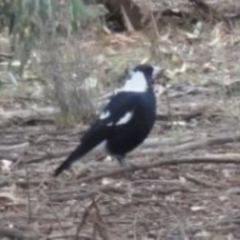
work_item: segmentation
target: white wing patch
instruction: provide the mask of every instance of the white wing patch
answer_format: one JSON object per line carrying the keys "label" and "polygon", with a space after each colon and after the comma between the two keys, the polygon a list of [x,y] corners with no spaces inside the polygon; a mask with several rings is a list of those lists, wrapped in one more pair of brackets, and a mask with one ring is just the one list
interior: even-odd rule
{"label": "white wing patch", "polygon": [[147,90],[148,86],[147,81],[143,73],[139,71],[135,72],[132,72],[129,79],[127,80],[125,84],[119,91],[128,92],[140,92],[138,93],[145,92]]}
{"label": "white wing patch", "polygon": [[103,120],[109,117],[110,115],[110,111],[105,111],[101,113],[99,117],[100,120]]}
{"label": "white wing patch", "polygon": [[122,125],[128,123],[132,117],[133,116],[133,112],[128,112],[115,124],[118,125]]}

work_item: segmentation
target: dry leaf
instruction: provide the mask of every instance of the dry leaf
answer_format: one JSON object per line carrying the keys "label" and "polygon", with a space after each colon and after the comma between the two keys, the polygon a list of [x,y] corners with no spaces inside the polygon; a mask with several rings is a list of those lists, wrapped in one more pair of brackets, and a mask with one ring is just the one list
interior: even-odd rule
{"label": "dry leaf", "polygon": [[3,208],[7,206],[26,206],[26,204],[27,204],[25,200],[21,198],[16,195],[16,187],[17,186],[13,185],[12,186],[4,188],[1,189],[0,196],[0,207]]}
{"label": "dry leaf", "polygon": [[2,172],[5,173],[9,173],[11,168],[12,163],[13,162],[5,159],[4,159],[0,161],[0,167]]}

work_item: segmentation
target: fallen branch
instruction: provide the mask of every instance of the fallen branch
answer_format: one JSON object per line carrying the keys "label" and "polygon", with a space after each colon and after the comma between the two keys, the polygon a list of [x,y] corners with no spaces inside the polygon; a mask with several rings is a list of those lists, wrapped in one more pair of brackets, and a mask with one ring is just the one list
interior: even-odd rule
{"label": "fallen branch", "polygon": [[83,214],[83,215],[82,219],[77,228],[77,229],[74,239],[77,240],[79,237],[81,231],[84,226],[84,224],[85,226],[88,219],[91,211],[91,210],[94,206],[94,202],[95,200],[94,198],[90,205],[86,208]]}
{"label": "fallen branch", "polygon": [[[79,187],[76,191],[69,194],[64,194],[64,191],[60,194],[54,196],[54,193],[49,195],[50,196],[49,200],[55,202],[62,202],[72,200],[79,200],[88,199],[98,195],[101,193],[108,194],[112,194],[123,195],[127,193],[128,189],[123,187],[121,188],[117,187],[105,186],[100,186],[94,190],[94,189],[88,192],[84,192],[84,189],[81,188],[79,192]],[[169,189],[165,189],[163,185],[163,189],[160,189],[154,190],[153,194],[156,195],[160,195],[164,196],[172,194],[176,192],[190,193],[194,193],[194,190],[190,189],[186,187],[180,186],[173,187]],[[131,198],[137,199],[144,198],[146,193],[133,193]]]}
{"label": "fallen branch", "polygon": [[[28,125],[49,124],[53,124],[54,122],[54,117],[53,119],[54,114],[59,113],[60,110],[58,108],[50,107],[37,107],[39,108],[29,109],[23,109],[11,111],[10,110],[6,111],[1,111],[0,114],[1,126],[6,126],[4,125],[9,124],[10,121],[12,121],[16,124],[18,123],[22,125]],[[156,119],[160,121],[165,121],[180,120],[189,121],[194,118],[196,118],[203,115],[203,114],[206,110],[208,106],[203,105],[205,106],[200,106],[199,108],[191,110],[188,113],[187,111],[168,114],[162,114],[158,113]]]}
{"label": "fallen branch", "polygon": [[202,108],[191,110],[193,111],[188,112],[184,112],[168,114],[157,114],[156,119],[156,120],[163,121],[174,121],[172,120],[179,121],[179,120],[186,121],[190,121],[190,120],[195,118],[200,117],[203,115],[206,110],[206,107],[200,107]]}
{"label": "fallen branch", "polygon": [[59,194],[52,192],[49,193],[50,199],[50,201],[56,202],[60,202],[67,201],[72,199],[81,200],[88,198],[94,197],[95,195],[100,193],[111,194],[124,195],[128,189],[124,188],[110,186],[106,185],[108,186],[102,186],[95,189],[94,188],[88,189],[81,189],[81,192],[79,192],[79,189],[75,191],[63,191]]}
{"label": "fallen branch", "polygon": [[92,216],[93,218],[94,226],[97,231],[103,240],[110,240],[110,238],[108,232],[106,228],[106,225],[104,221],[98,205],[96,201],[94,199],[94,204],[95,212],[94,216]]}
{"label": "fallen branch", "polygon": [[[144,154],[155,153],[160,156],[165,155],[173,154],[174,153],[189,150],[194,150],[208,146],[224,144],[236,142],[239,142],[240,140],[240,136],[239,132],[228,136],[225,136],[221,135],[216,137],[203,139],[197,141],[193,141],[188,143],[181,144],[177,146],[169,148],[170,149],[160,150],[161,151],[158,150],[154,151],[153,149],[149,150],[143,150],[142,153]],[[156,143],[151,144],[154,146],[156,144]],[[148,147],[150,147],[149,144]]]}
{"label": "fallen branch", "polygon": [[131,172],[139,170],[147,170],[152,168],[156,168],[164,166],[172,165],[187,164],[240,164],[240,155],[231,156],[225,155],[212,155],[210,156],[196,157],[174,158],[170,159],[165,158],[164,160],[141,164],[142,165],[132,165],[127,168],[128,169],[120,168],[116,169],[116,170],[99,174],[97,174],[93,176],[82,178],[78,184],[84,183],[92,181],[101,179],[105,177],[112,177],[117,175],[121,175],[126,173],[126,171]]}
{"label": "fallen branch", "polygon": [[19,159],[22,154],[23,153],[0,153],[0,159],[6,159],[12,161],[17,161],[17,159]]}
{"label": "fallen branch", "polygon": [[5,145],[1,145],[0,148],[0,153],[3,152],[14,152],[12,151],[17,152],[24,152],[29,146],[29,142],[24,142],[22,143],[17,144],[13,145],[10,145],[10,144],[3,146]]}
{"label": "fallen branch", "polygon": [[5,237],[16,240],[33,240],[41,238],[35,234],[34,235],[32,234],[26,233],[20,230],[11,228],[4,227],[0,227],[0,235],[1,237]]}
{"label": "fallen branch", "polygon": [[29,142],[25,142],[21,143],[12,145],[9,144],[4,146],[5,145],[0,146],[0,160],[2,159],[6,159],[11,161],[15,161],[20,158],[23,153],[26,152],[29,147]]}
{"label": "fallen branch", "polygon": [[225,186],[218,184],[214,183],[204,180],[197,178],[197,177],[190,174],[187,174],[183,177],[185,178],[189,181],[193,182],[195,184],[202,186],[206,188],[214,188],[221,189]]}
{"label": "fallen branch", "polygon": [[[47,239],[50,240],[68,239],[74,239],[75,237],[75,235],[71,234],[54,234],[49,236],[48,235]],[[78,236],[78,240],[90,240],[94,239],[92,237],[87,235],[88,234],[82,234]]]}
{"label": "fallen branch", "polygon": [[16,118],[23,119],[36,117],[36,118],[40,116],[50,116],[55,114],[59,112],[59,109],[52,107],[38,107],[40,108],[30,109],[25,109],[10,111],[3,111],[3,109],[0,113],[0,117],[1,121],[4,120],[9,120],[13,118]]}
{"label": "fallen branch", "polygon": [[[139,151],[139,149],[130,154],[135,157],[137,157],[145,155],[154,154],[160,156],[164,156],[184,151],[194,150],[208,146],[212,146],[213,145],[231,143],[240,141],[240,134],[238,133],[232,135],[226,136],[221,135],[216,137],[204,139],[199,140],[181,144],[176,146],[172,146],[171,147],[172,143],[169,143],[170,147],[166,149],[162,150],[163,149],[159,150],[160,143],[161,143],[159,139],[154,138],[148,139],[144,142]],[[35,158],[28,159],[20,163],[20,164],[33,163],[37,163],[43,161],[47,159],[66,157],[73,149],[66,149],[61,151],[53,152],[49,152],[47,153],[45,152],[41,154]],[[97,155],[101,153],[102,153],[101,149],[96,149],[90,153],[93,154]],[[77,142],[76,146],[81,143]]]}

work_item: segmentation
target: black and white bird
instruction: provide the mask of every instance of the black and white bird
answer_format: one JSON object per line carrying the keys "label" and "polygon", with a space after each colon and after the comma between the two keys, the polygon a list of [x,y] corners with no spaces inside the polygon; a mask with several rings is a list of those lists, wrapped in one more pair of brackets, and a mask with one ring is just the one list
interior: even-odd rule
{"label": "black and white bird", "polygon": [[146,64],[142,64],[136,66],[129,74],[126,79],[125,83],[122,88],[118,89],[110,98],[108,104],[103,109],[96,120],[82,138],[81,143],[59,167],[53,172],[55,177],[70,167],[73,162],[79,159],[93,149],[102,144],[108,154],[116,158],[121,166],[126,167],[125,158],[126,154],[134,149],[144,141],[153,127],[156,115],[156,100],[153,87],[154,81],[156,77],[161,75],[163,71],[162,67],[153,66]]}

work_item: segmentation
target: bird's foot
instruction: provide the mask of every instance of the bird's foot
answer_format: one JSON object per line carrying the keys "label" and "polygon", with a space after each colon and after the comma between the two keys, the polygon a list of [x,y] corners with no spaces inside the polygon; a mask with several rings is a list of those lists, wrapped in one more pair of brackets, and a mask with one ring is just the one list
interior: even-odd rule
{"label": "bird's foot", "polygon": [[130,181],[133,181],[134,179],[134,175],[133,177],[132,171],[129,170],[133,167],[131,166],[135,166],[131,163],[126,163],[125,158],[125,156],[117,155],[119,156],[115,156],[118,161],[120,165],[124,170],[124,177]]}

